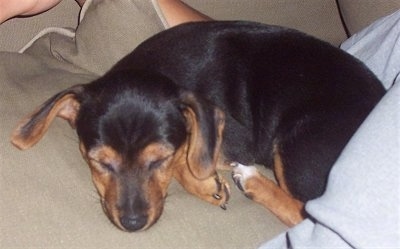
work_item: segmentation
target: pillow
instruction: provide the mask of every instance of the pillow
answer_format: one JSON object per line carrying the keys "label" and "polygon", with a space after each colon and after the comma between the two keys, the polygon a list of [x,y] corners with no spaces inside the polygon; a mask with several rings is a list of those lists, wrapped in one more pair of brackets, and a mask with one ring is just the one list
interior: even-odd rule
{"label": "pillow", "polygon": [[[139,44],[143,41],[156,33],[165,29],[163,23],[158,14],[156,1],[130,0],[87,0],[81,11],[81,21],[77,28],[75,33],[65,29],[54,28],[43,31],[23,52],[38,55],[38,51],[43,54],[43,49],[49,49],[49,53],[60,60],[63,60],[97,75],[102,75],[120,59],[131,51]],[[42,49],[38,49],[39,45]]]}

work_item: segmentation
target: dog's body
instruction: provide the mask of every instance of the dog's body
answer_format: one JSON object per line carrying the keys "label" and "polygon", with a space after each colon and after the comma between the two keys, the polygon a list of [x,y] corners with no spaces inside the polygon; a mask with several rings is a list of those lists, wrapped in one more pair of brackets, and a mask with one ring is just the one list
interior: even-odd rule
{"label": "dog's body", "polygon": [[[117,226],[126,230],[137,230],[149,227],[160,215],[170,177],[174,177],[190,192],[205,200],[223,207],[229,196],[229,189],[225,181],[216,174],[216,168],[235,162],[234,180],[246,195],[263,204],[288,224],[297,223],[302,217],[303,202],[322,195],[332,165],[354,132],[383,95],[384,90],[379,81],[363,64],[344,52],[314,38],[290,29],[245,22],[208,22],[182,25],[160,33],[146,41],[118,63],[105,75],[89,85],[72,87],[56,95],[17,129],[12,141],[21,148],[30,147],[40,139],[55,116],[63,117],[76,127],[81,143],[81,151],[89,164],[106,213]],[[248,173],[243,165],[252,165],[256,163],[274,168],[280,188],[256,172]]]}

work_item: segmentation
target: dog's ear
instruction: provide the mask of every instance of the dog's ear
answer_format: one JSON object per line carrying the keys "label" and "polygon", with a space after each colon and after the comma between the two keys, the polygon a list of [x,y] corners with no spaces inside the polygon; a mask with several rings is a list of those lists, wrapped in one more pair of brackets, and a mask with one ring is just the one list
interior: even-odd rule
{"label": "dog's ear", "polygon": [[48,100],[35,111],[22,120],[13,131],[11,137],[11,142],[17,147],[22,150],[28,149],[37,143],[41,139],[48,129],[55,117],[60,117],[68,121],[73,128],[75,128],[75,122],[80,106],[77,95],[83,91],[83,85],[78,85],[67,89],[57,94]]}
{"label": "dog's ear", "polygon": [[183,115],[185,116],[188,135],[188,145],[187,160],[190,169],[194,176],[200,179],[205,179],[215,172],[221,147],[223,132],[225,121],[225,115],[221,110],[202,99],[197,97],[193,93],[186,91],[182,92],[180,97],[183,104]]}

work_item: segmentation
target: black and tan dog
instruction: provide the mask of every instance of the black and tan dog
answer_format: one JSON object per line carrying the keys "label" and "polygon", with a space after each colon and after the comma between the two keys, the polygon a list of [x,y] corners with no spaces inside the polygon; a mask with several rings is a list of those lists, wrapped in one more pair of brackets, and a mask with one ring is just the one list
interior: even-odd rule
{"label": "black and tan dog", "polygon": [[[213,204],[224,207],[229,197],[229,185],[217,173],[215,169],[233,165],[233,179],[246,195],[268,208],[288,225],[297,224],[303,217],[303,203],[321,195],[324,191],[330,169],[347,142],[384,93],[384,89],[374,75],[360,62],[344,52],[324,42],[290,29],[245,22],[208,22],[182,25],[160,33],[146,41],[102,77],[87,85],[74,86],[55,95],[19,125],[12,136],[12,142],[21,149],[29,148],[41,139],[55,117],[65,118],[76,129],[80,140],[80,149],[91,170],[94,183],[100,195],[103,209],[112,222],[121,229],[129,231],[143,230],[152,225],[160,217],[171,177],[175,177],[187,191]],[[251,165],[255,163],[273,167],[279,185],[260,175]]]}

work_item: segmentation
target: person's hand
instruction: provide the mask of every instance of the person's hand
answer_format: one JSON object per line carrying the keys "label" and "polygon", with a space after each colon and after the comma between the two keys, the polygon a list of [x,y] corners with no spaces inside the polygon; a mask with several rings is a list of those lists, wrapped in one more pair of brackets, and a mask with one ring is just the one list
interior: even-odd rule
{"label": "person's hand", "polygon": [[[0,24],[7,20],[13,17],[18,16],[26,16],[38,14],[43,12],[53,7],[58,4],[62,0],[0,0]],[[86,0],[75,0],[81,7]]]}

